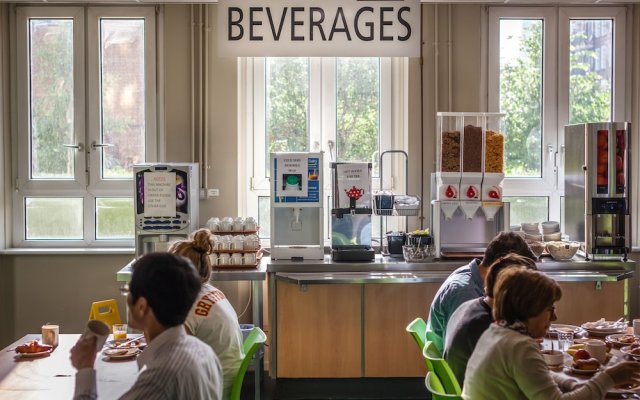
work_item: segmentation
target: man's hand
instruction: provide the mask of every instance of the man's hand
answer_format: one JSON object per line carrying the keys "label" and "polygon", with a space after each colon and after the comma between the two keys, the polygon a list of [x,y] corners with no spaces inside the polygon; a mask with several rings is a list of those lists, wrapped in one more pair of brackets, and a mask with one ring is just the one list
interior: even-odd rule
{"label": "man's hand", "polygon": [[97,352],[96,351],[96,344],[97,338],[93,335],[86,336],[82,335],[70,351],[70,357],[73,367],[78,370],[86,368],[93,368],[95,361]]}

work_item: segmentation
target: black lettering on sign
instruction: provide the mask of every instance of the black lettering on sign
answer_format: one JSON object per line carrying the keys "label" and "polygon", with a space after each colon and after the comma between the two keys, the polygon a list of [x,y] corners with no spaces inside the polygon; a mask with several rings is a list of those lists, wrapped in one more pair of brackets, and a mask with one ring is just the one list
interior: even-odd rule
{"label": "black lettering on sign", "polygon": [[398,19],[401,25],[405,26],[408,33],[404,36],[398,36],[398,40],[401,41],[407,41],[411,36],[412,31],[410,25],[401,15],[405,12],[409,12],[411,8],[404,6],[406,7],[401,7],[398,12]]}
{"label": "black lettering on sign", "polygon": [[[243,17],[243,12],[241,8],[235,7],[229,7],[228,12],[228,19],[229,23],[228,32],[228,40],[241,40],[243,36],[244,32],[244,28],[241,24]],[[235,24],[239,29],[239,35],[234,36],[232,31]],[[238,19],[234,20],[233,16],[234,12],[238,14]]]}
{"label": "black lettering on sign", "polygon": [[380,10],[380,40],[383,41],[392,41],[394,37],[390,36],[386,36],[384,33],[384,26],[387,25],[392,25],[392,22],[390,21],[385,20],[385,13],[388,12],[393,11],[393,7],[381,7]]}
{"label": "black lettering on sign", "polygon": [[272,16],[270,7],[267,7],[267,14],[269,21],[272,33],[275,40],[276,41],[278,41],[282,32],[283,25],[285,20],[288,8],[289,7],[284,7],[283,12],[281,16],[280,21],[277,33],[275,30],[274,22]]}
{"label": "black lettering on sign", "polygon": [[262,12],[263,11],[263,7],[250,7],[249,11],[250,13],[249,23],[250,35],[250,40],[254,41],[262,41],[263,37],[262,36],[254,35],[254,28],[255,26],[259,26],[263,25],[261,20],[257,20],[254,18],[254,14],[258,12]]}
{"label": "black lettering on sign", "polygon": [[304,7],[292,7],[291,10],[291,40],[294,41],[304,41],[304,36],[297,36],[295,33],[295,26],[300,26],[304,25],[304,21],[296,20],[296,13],[299,12],[304,11]]}
{"label": "black lettering on sign", "polygon": [[[351,36],[349,31],[347,27],[346,19],[344,15],[343,9],[342,7],[338,7],[337,11],[332,27],[329,37],[329,41],[331,41],[333,37],[334,33],[341,32],[346,33],[347,39],[351,42]],[[342,23],[342,28],[337,27],[339,17]]]}
{"label": "black lettering on sign", "polygon": [[354,20],[354,28],[356,35],[360,40],[367,41],[372,41],[374,37],[374,26],[373,22],[369,21],[364,23],[364,26],[368,28],[368,35],[364,36],[360,31],[359,26],[359,21],[360,17],[364,12],[368,12],[373,13],[373,7],[362,7],[356,12]]}
{"label": "black lettering on sign", "polygon": [[[314,26],[318,28],[322,39],[322,41],[326,41],[325,33],[324,33],[322,25],[321,25],[325,18],[325,14],[323,9],[319,7],[310,7],[310,41],[313,41],[313,30]],[[314,14],[319,14],[320,18],[315,20]]]}

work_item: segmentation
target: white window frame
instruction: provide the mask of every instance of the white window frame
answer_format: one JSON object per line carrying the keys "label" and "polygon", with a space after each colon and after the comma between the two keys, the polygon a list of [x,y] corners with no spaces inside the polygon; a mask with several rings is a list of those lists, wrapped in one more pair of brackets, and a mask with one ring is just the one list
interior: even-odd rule
{"label": "white window frame", "polygon": [[541,166],[543,175],[539,178],[505,178],[503,195],[507,197],[547,197],[549,201],[548,216],[550,220],[561,221],[560,209],[561,199],[564,194],[563,152],[564,148],[564,126],[569,122],[569,19],[614,19],[614,45],[612,62],[614,66],[612,105],[612,119],[620,121],[626,120],[625,101],[626,63],[624,55],[626,47],[626,10],[622,7],[516,7],[491,6],[489,10],[488,25],[488,82],[487,86],[488,106],[489,111],[499,111],[499,37],[500,19],[506,18],[519,19],[540,19],[544,20],[543,41],[543,98]]}
{"label": "white window frame", "polygon": [[[263,176],[261,166],[266,165],[264,143],[265,145],[265,57],[238,58],[239,94],[238,106],[239,112],[240,144],[239,170],[240,174],[239,197],[241,201],[241,212],[245,215],[256,215],[258,208],[258,197],[269,196],[269,179]],[[330,142],[336,143],[336,87],[335,74],[337,61],[335,57],[312,58],[309,61],[309,131],[311,147],[310,151],[324,151],[324,198],[325,215],[329,214],[327,199],[331,194],[330,164],[335,156],[335,146],[331,147]],[[407,151],[408,143],[407,93],[408,60],[404,58],[388,58],[380,58],[380,143],[381,151],[396,149]],[[385,157],[384,180],[384,188],[400,194],[406,194],[404,160],[399,157]],[[388,218],[388,229],[396,229],[404,222],[405,218]],[[325,245],[330,245],[330,227],[325,217]],[[374,177],[372,183],[374,192],[380,188],[380,177]],[[263,244],[269,247],[269,239],[263,239]],[[374,219],[374,224],[379,223]]]}
{"label": "white window frame", "polygon": [[[15,106],[13,112],[17,119],[12,134],[17,145],[14,166],[13,226],[12,239],[13,247],[34,248],[74,248],[93,247],[100,248],[133,247],[135,239],[96,239],[96,198],[133,198],[132,179],[101,179],[102,152],[100,148],[92,148],[91,143],[100,143],[100,126],[101,122],[99,64],[99,22],[101,18],[145,19],[145,92],[146,162],[156,161],[158,149],[157,133],[156,74],[156,16],[155,7],[115,7],[17,6],[15,15],[16,41],[16,61],[12,75],[15,83]],[[68,18],[74,21],[73,43],[74,89],[74,141],[73,145],[83,145],[74,153],[75,175],[73,180],[30,180],[29,97],[28,20],[32,18]],[[83,198],[83,240],[26,240],[26,212],[25,201],[27,197]]]}

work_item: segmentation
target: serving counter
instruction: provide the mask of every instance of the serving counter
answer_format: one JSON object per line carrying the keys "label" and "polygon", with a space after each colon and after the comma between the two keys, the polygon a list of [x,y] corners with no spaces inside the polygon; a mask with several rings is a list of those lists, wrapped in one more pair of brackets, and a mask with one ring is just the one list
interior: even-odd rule
{"label": "serving counter", "polygon": [[[451,260],[422,263],[408,263],[397,259],[377,256],[373,262],[333,262],[328,255],[322,260],[291,261],[263,259],[269,280],[270,361],[270,375],[277,378],[395,377],[424,376],[426,372],[424,362],[417,355],[415,345],[405,330],[406,325],[416,317],[427,319],[429,306],[439,287],[451,272],[470,260]],[[537,264],[539,269],[560,283],[564,295],[557,305],[558,322],[572,324],[604,318],[617,320],[622,315],[632,318],[638,317],[638,272],[635,262],[609,261],[585,261],[576,257],[571,261],[556,261],[544,258]]]}

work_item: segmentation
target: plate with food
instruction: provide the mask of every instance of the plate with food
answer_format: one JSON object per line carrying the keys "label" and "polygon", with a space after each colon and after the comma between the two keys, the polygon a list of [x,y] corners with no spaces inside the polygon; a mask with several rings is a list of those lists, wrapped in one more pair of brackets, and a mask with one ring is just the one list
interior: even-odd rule
{"label": "plate with food", "polygon": [[131,348],[115,349],[107,349],[102,352],[107,357],[111,359],[125,359],[134,357],[141,353],[140,349],[136,347]]}
{"label": "plate with food", "polygon": [[619,347],[625,346],[629,346],[635,343],[640,343],[640,338],[632,334],[613,334],[605,337],[607,341]]}
{"label": "plate with food", "polygon": [[583,375],[591,375],[596,373],[601,369],[601,365],[599,361],[595,358],[583,359],[575,359],[575,356],[574,359],[565,359],[565,366],[573,373]]}
{"label": "plate with food", "polygon": [[32,340],[16,347],[15,352],[17,353],[17,357],[28,358],[32,358],[45,356],[50,354],[53,350],[53,346],[41,343],[37,340]]}
{"label": "plate with food", "polygon": [[599,320],[594,322],[587,322],[581,325],[590,335],[597,336],[606,336],[612,334],[623,333],[627,326],[627,322],[622,320],[614,321],[606,321],[603,317]]}
{"label": "plate with food", "polygon": [[146,347],[146,341],[144,337],[139,337],[134,339],[124,340],[110,340],[105,343],[106,346],[111,349],[119,349],[138,348],[142,349],[142,348]]}
{"label": "plate with food", "polygon": [[633,345],[620,348],[620,351],[627,356],[637,361],[640,360],[640,344],[635,344]]}

